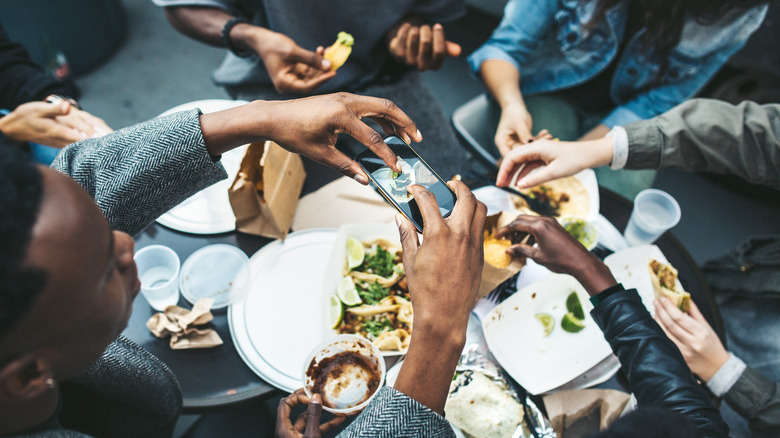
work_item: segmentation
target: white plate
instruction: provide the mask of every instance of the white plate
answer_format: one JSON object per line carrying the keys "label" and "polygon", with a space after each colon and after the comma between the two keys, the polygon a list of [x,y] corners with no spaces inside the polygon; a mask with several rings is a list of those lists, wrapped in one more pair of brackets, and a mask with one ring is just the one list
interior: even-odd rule
{"label": "white plate", "polygon": [[290,392],[302,387],[301,368],[308,354],[327,337],[322,328],[324,315],[322,311],[322,282],[337,233],[336,229],[312,229],[290,233],[284,241],[277,240],[265,246],[250,258],[251,285],[245,298],[229,306],[228,319],[231,335],[237,350],[244,361],[258,376],[279,389]]}
{"label": "white plate", "polygon": [[[483,330],[489,348],[501,366],[521,385],[533,394],[542,394],[577,378],[607,358],[612,352],[601,331],[589,314],[592,308],[587,292],[573,277],[562,274],[551,274],[544,279],[520,290],[487,314],[483,320]],[[577,333],[568,333],[561,328],[560,321],[566,311],[566,298],[572,291],[576,291],[586,316],[583,330]],[[539,313],[547,313],[555,317],[555,329],[545,338],[541,323],[533,316]]]}
{"label": "white plate", "polygon": [[[328,337],[338,335],[337,330],[333,329],[330,323],[329,311],[330,307],[330,296],[336,294],[338,285],[343,277],[343,270],[346,258],[346,241],[350,236],[362,241],[368,241],[379,238],[385,239],[401,248],[398,227],[394,223],[379,224],[373,223],[371,224],[353,224],[341,226],[336,237],[322,285],[322,295],[321,299],[323,316],[323,325],[321,329]],[[406,351],[382,351],[383,356],[401,356]]]}
{"label": "white plate", "polygon": [[[653,302],[655,295],[652,285],[648,265],[651,259],[655,259],[660,262],[668,264],[668,260],[657,246],[653,245],[641,245],[628,248],[613,254],[605,258],[604,262],[609,267],[617,281],[621,283],[627,289],[636,288],[644,304],[652,314],[654,310]],[[683,287],[678,278],[677,283],[679,287]]]}
{"label": "white plate", "polygon": [[[228,196],[228,190],[238,171],[247,146],[245,145],[223,154],[221,161],[229,177],[212,185],[191,196],[158,218],[157,222],[165,226],[179,231],[196,234],[213,234],[235,231],[235,218]],[[209,113],[231,108],[242,105],[249,102],[238,100],[211,99],[191,102],[175,107],[160,115],[163,116],[182,111],[198,108],[204,113]]]}

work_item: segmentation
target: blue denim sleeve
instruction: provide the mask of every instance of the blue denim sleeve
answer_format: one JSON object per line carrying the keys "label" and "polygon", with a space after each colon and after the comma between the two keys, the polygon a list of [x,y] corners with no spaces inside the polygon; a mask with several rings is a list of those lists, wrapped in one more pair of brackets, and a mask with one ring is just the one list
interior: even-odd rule
{"label": "blue denim sleeve", "polygon": [[640,120],[649,119],[665,112],[695,96],[701,89],[726,63],[730,58],[742,48],[755,30],[760,26],[766,13],[766,6],[762,5],[751,10],[741,16],[737,25],[729,29],[732,33],[720,48],[703,57],[697,62],[698,68],[691,74],[682,80],[653,88],[639,95],[632,100],[618,107],[602,120],[603,124],[610,128],[623,125]]}
{"label": "blue denim sleeve", "polygon": [[544,0],[510,0],[505,7],[504,14],[501,22],[487,42],[469,56],[468,61],[473,73],[478,76],[481,64],[485,61],[491,59],[500,59],[510,63],[520,70],[522,65],[527,61],[528,57],[541,42],[551,31],[558,5],[558,1]]}

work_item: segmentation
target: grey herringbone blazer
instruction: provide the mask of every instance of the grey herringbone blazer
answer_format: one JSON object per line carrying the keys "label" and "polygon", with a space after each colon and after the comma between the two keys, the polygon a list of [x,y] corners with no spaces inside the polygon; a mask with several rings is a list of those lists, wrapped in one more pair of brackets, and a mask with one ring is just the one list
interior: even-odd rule
{"label": "grey herringbone blazer", "polygon": [[[69,146],[58,155],[52,167],[70,176],[89,192],[108,220],[112,228],[134,234],[139,232],[163,213],[198,191],[228,176],[222,166],[208,155],[200,128],[199,111],[192,110],[145,122],[96,139],[87,139]],[[393,388],[383,388],[377,396],[353,423],[341,433],[340,437],[455,437],[452,429],[443,417]]]}

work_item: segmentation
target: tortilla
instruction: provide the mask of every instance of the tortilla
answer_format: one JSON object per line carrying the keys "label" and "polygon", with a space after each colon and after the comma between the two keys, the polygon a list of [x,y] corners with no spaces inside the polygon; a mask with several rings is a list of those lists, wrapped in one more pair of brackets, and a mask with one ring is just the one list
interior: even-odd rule
{"label": "tortilla", "polygon": [[507,268],[511,261],[511,256],[505,252],[513,243],[507,239],[499,239],[493,236],[488,231],[484,231],[484,260],[491,265],[501,269]]}
{"label": "tortilla", "polygon": [[[568,216],[580,218],[586,218],[590,210],[590,199],[586,188],[582,182],[574,176],[570,176],[550,181],[538,186],[527,189],[518,189],[525,194],[531,194],[544,189],[550,197],[559,202],[559,216],[564,217]],[[517,209],[526,212],[531,212],[526,201],[517,196],[512,196]]]}
{"label": "tortilla", "polygon": [[471,381],[466,385],[460,387],[448,396],[445,408],[447,415],[447,420],[460,429],[468,436],[482,438],[496,438],[511,437],[524,418],[522,405],[494,382],[481,373],[473,371],[470,375]]}
{"label": "tortilla", "polygon": [[691,295],[682,289],[677,280],[678,271],[670,265],[665,264],[653,259],[648,264],[651,280],[656,298],[665,297],[671,301],[674,305],[684,312],[689,312]]}

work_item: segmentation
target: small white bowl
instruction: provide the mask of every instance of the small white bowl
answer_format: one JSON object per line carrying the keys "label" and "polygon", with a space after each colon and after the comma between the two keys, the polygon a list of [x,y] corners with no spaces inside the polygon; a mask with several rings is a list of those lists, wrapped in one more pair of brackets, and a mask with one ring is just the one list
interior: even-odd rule
{"label": "small white bowl", "polygon": [[223,308],[242,297],[248,288],[250,279],[249,260],[245,253],[235,246],[224,244],[214,244],[201,248],[190,255],[183,264],[179,278],[179,289],[186,300],[193,304],[202,298],[213,298],[215,301],[211,308],[216,309]]}
{"label": "small white bowl", "polygon": [[[322,398],[323,409],[330,412],[340,414],[347,414],[357,412],[366,407],[379,391],[383,385],[386,374],[385,362],[379,349],[369,340],[357,335],[343,334],[329,339],[315,348],[307,357],[303,367],[303,385],[306,395],[313,396],[317,370],[324,367],[326,376],[322,384],[323,390],[319,392]],[[348,362],[334,365],[332,370],[328,368],[330,358],[339,357],[349,357],[350,353],[357,356],[359,361],[366,361],[363,365]],[[332,373],[338,368],[338,373]]]}

